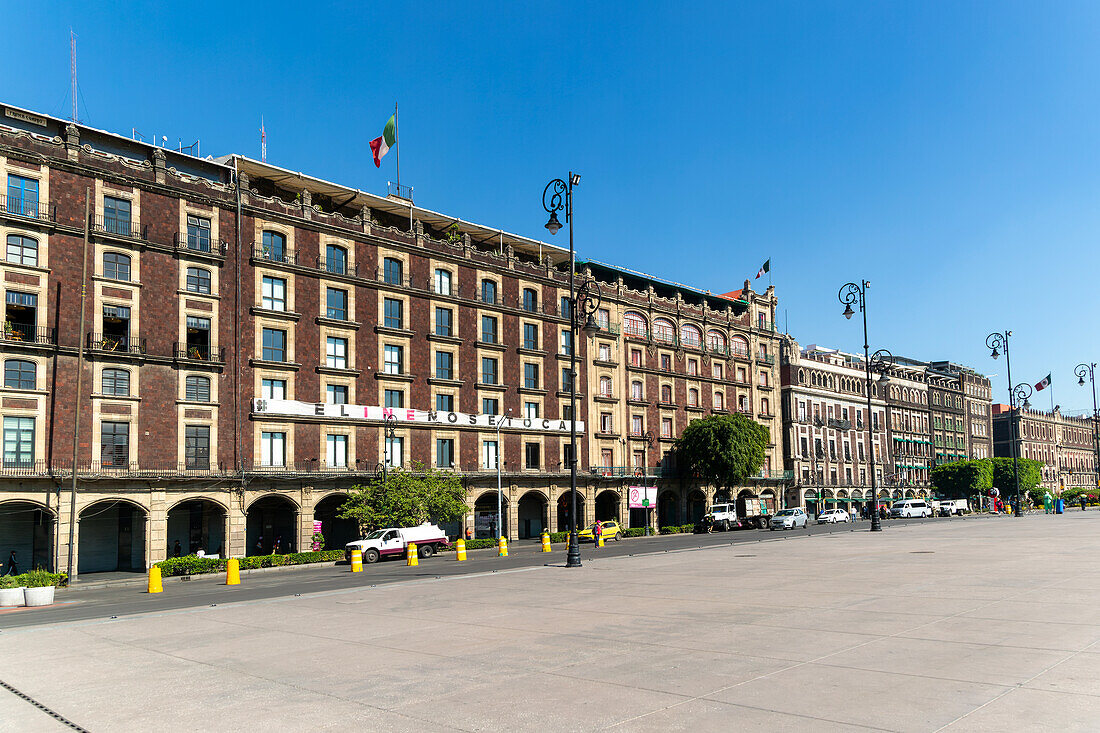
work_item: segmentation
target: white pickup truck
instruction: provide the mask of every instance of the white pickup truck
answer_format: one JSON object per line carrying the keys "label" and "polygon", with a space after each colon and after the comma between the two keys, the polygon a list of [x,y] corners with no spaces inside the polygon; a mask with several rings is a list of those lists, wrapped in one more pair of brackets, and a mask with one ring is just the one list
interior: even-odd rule
{"label": "white pickup truck", "polygon": [[362,553],[363,562],[376,563],[382,557],[394,555],[401,556],[405,555],[408,544],[413,543],[417,544],[417,553],[420,558],[428,558],[449,544],[446,534],[436,525],[426,522],[420,526],[405,528],[390,528],[375,530],[362,539],[348,543],[345,547],[345,558],[350,562],[352,549],[359,549]]}
{"label": "white pickup truck", "polygon": [[745,516],[738,516],[736,502],[713,504],[708,513],[711,518],[711,526],[720,531],[751,527],[764,528],[768,526],[769,518],[767,508],[760,499],[750,498],[743,500]]}

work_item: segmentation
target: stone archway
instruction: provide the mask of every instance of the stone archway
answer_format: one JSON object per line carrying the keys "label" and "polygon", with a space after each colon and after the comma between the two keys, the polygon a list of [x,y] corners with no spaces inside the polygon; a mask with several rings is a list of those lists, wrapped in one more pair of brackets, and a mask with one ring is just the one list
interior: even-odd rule
{"label": "stone archway", "polygon": [[660,493],[657,500],[658,527],[671,526],[676,526],[681,524],[679,506],[679,495],[670,489]]}
{"label": "stone archway", "polygon": [[347,498],[347,494],[341,492],[327,495],[315,504],[313,515],[314,521],[321,523],[321,533],[324,538],[324,547],[328,550],[343,549],[347,543],[360,539],[360,531],[357,520],[351,519],[344,519],[336,516]]}
{"label": "stone archway", "polygon": [[55,529],[55,517],[52,511],[43,505],[33,502],[18,500],[0,503],[0,569],[5,567],[11,551],[15,551],[17,566],[20,573],[39,568],[53,571],[54,560],[53,541]]}
{"label": "stone archway", "polygon": [[[569,531],[570,525],[570,519],[572,508],[572,490],[565,490],[559,497],[557,503],[557,532]],[[578,489],[576,498],[577,504],[577,525],[578,531],[584,527],[586,522],[585,499],[584,494]]]}
{"label": "stone archway", "polygon": [[[496,538],[498,534],[498,494],[496,490],[483,492],[474,503],[474,539]],[[500,513],[501,535],[508,538],[508,530],[509,504],[507,495],[500,495]]]}
{"label": "stone archway", "polygon": [[201,550],[207,555],[221,556],[226,554],[225,548],[227,523],[227,513],[225,507],[212,500],[199,498],[187,500],[178,503],[167,512],[166,521],[167,537],[167,557],[192,555]]}
{"label": "stone archway", "polygon": [[104,499],[86,506],[80,513],[78,521],[78,556],[77,569],[79,574],[119,571],[144,571],[146,566],[145,534],[147,514],[144,508],[130,501],[121,499]]}
{"label": "stone archway", "polygon": [[601,492],[596,496],[595,503],[595,520],[603,521],[612,520],[621,522],[621,498],[618,492],[609,489]]}
{"label": "stone archway", "polygon": [[701,489],[695,489],[690,491],[687,498],[686,517],[686,523],[696,524],[701,521],[707,510],[706,494]]}
{"label": "stone archway", "polygon": [[541,491],[531,490],[522,495],[517,506],[518,537],[522,539],[539,537],[548,520],[548,501],[546,497]]}
{"label": "stone archway", "polygon": [[282,554],[297,551],[298,520],[299,508],[289,497],[277,494],[268,494],[252,502],[246,511],[246,530],[247,556],[277,553]]}

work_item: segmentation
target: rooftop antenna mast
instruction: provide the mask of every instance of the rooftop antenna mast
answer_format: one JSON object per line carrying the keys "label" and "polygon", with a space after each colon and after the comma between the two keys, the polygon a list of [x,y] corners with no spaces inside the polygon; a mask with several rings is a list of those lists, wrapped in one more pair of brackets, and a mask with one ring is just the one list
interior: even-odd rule
{"label": "rooftop antenna mast", "polygon": [[77,91],[76,56],[76,35],[70,27],[70,37],[71,49],[70,53],[71,83],[72,111],[71,119],[75,124],[78,120]]}

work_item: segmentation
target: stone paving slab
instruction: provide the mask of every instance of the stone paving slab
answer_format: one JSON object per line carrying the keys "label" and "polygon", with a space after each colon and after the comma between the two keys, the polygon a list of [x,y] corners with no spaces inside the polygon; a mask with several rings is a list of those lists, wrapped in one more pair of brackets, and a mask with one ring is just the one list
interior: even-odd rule
{"label": "stone paving slab", "polygon": [[[878,730],[917,731],[1100,730],[1100,627],[1093,618],[1100,601],[1100,569],[1079,559],[1100,557],[1100,512],[973,522],[932,522],[871,532],[786,536],[784,540],[645,555],[596,558],[578,570],[550,567],[364,587],[237,603],[229,593],[218,606],[14,629],[0,634],[0,679],[89,730],[155,730],[576,731]],[[0,731],[56,730],[58,723],[31,705],[0,688]]]}

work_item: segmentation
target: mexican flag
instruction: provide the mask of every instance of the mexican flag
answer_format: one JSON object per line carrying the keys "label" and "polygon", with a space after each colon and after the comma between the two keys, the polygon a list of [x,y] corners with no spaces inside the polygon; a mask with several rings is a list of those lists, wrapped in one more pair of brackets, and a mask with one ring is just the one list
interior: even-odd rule
{"label": "mexican flag", "polygon": [[391,116],[385,126],[382,135],[369,143],[372,150],[376,167],[380,167],[382,158],[388,153],[390,149],[396,145],[396,125],[395,116]]}
{"label": "mexican flag", "polygon": [[1040,391],[1051,385],[1052,379],[1051,374],[1048,374],[1045,378],[1035,385],[1035,390]]}
{"label": "mexican flag", "polygon": [[756,275],[756,279],[758,279],[764,274],[770,272],[770,257],[762,266]]}

